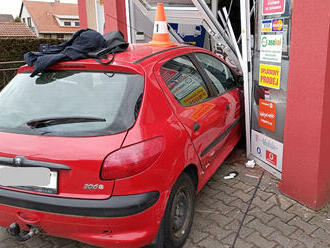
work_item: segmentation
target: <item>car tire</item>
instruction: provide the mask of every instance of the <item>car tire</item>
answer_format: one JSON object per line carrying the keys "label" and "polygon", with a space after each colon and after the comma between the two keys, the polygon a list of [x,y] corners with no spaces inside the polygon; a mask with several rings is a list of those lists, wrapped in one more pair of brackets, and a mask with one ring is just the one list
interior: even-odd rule
{"label": "car tire", "polygon": [[186,240],[190,232],[193,221],[194,213],[194,206],[196,193],[196,189],[191,177],[187,173],[182,173],[174,185],[170,194],[165,213],[163,221],[164,241],[164,248],[177,248],[182,247]]}

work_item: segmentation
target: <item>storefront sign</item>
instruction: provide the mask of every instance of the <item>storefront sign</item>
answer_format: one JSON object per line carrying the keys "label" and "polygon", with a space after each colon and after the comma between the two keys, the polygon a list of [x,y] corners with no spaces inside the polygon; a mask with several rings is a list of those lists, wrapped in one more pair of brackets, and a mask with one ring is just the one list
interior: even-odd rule
{"label": "storefront sign", "polygon": [[280,89],[281,68],[280,66],[276,66],[270,65],[260,64],[259,81],[259,85],[262,86],[263,86],[276,89]]}
{"label": "storefront sign", "polygon": [[281,63],[282,55],[283,35],[281,34],[279,35],[262,35],[261,37],[260,52],[260,60],[263,61]]}
{"label": "storefront sign", "polygon": [[272,102],[266,100],[260,99],[259,102],[259,126],[274,132],[275,130],[276,109],[276,104]]}
{"label": "storefront sign", "polygon": [[265,135],[255,131],[256,130],[252,130],[252,134],[251,141],[252,148],[251,151],[253,155],[271,166],[279,171],[282,171],[283,145],[283,144],[275,140],[270,138]]}
{"label": "storefront sign", "polygon": [[262,14],[264,15],[268,15],[283,14],[285,10],[285,0],[263,0],[263,9]]}
{"label": "storefront sign", "polygon": [[281,32],[283,31],[284,19],[280,18],[281,19],[272,19],[262,20],[262,23],[261,32]]}

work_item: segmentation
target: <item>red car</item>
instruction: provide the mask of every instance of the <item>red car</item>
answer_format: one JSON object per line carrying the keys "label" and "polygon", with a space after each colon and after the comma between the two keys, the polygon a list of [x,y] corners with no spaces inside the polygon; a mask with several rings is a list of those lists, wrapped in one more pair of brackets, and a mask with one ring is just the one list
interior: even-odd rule
{"label": "red car", "polygon": [[189,234],[193,221],[195,197],[240,139],[242,117],[241,88],[238,84],[238,75],[233,68],[209,51],[197,47],[178,45],[164,48],[143,44],[132,45],[124,52],[115,55],[114,63],[107,65],[102,65],[92,59],[62,62],[57,64],[44,73],[31,78],[30,73],[33,68],[26,66],[20,68],[17,75],[0,93],[0,185],[0,216],[0,226],[6,227],[10,233],[22,242],[40,231],[50,235],[72,239],[101,247],[181,247]]}

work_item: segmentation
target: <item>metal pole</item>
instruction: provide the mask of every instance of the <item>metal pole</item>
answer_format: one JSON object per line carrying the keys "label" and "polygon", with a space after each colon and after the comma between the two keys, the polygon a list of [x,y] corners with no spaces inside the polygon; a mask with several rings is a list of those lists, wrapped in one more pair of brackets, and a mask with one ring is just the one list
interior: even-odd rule
{"label": "metal pole", "polygon": [[216,0],[212,0],[211,2],[212,6],[212,11],[214,16],[216,17],[217,16],[218,8],[218,2],[220,1]]}
{"label": "metal pole", "polygon": [[250,21],[249,14],[247,17],[247,0],[240,0],[241,23],[242,41],[242,61],[243,59],[242,67],[244,82],[244,93],[245,113],[245,117],[246,139],[246,153],[247,157],[251,154],[250,126],[250,87],[248,67],[248,50],[247,27],[247,19],[249,23]]}
{"label": "metal pole", "polygon": [[234,45],[235,51],[236,49],[237,56],[239,60],[240,64],[243,64],[242,56],[241,55],[238,45],[236,41],[235,34],[234,34],[230,19],[229,18],[228,13],[225,7],[223,9],[225,20],[227,20],[226,26],[227,26],[231,37]]}

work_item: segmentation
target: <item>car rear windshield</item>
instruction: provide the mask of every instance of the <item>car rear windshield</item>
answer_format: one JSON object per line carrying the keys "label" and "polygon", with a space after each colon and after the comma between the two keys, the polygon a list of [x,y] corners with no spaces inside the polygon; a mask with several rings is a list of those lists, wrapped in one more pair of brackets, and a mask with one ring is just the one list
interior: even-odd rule
{"label": "car rear windshield", "polygon": [[144,84],[144,79],[142,75],[129,74],[114,72],[93,72],[49,71],[31,78],[27,73],[17,74],[13,80],[0,92],[0,131],[5,132],[21,133],[39,135],[62,136],[94,136],[118,133],[126,130],[133,126],[137,117],[143,92]]}

